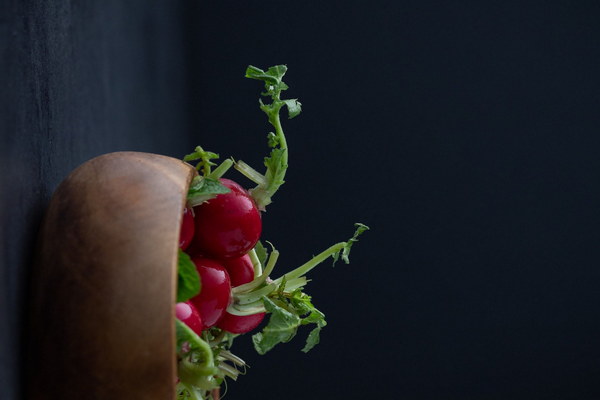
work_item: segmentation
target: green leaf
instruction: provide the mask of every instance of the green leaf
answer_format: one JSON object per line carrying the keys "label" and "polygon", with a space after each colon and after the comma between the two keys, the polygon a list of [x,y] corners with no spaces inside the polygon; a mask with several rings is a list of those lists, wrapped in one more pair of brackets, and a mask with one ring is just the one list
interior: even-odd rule
{"label": "green leaf", "polygon": [[[191,153],[187,155],[185,155],[183,160],[187,162],[192,161],[206,159],[210,160],[211,159],[215,159],[219,158],[219,155],[213,152],[205,151],[199,146],[198,146],[193,153]],[[214,165],[216,164],[212,163],[210,164]]]}
{"label": "green leaf", "polygon": [[283,179],[287,168],[287,166],[284,155],[287,149],[275,148],[270,152],[270,157],[266,157],[264,160],[264,163],[267,168],[265,176],[268,179],[272,182],[275,182],[280,185],[284,183]]}
{"label": "green leaf", "polygon": [[307,338],[306,343],[303,349],[301,350],[305,353],[306,353],[308,352],[318,344],[320,343],[320,333],[322,328],[326,325],[325,321],[321,322],[323,323],[318,323],[316,327],[311,331]]}
{"label": "green leaf", "polygon": [[311,297],[300,290],[296,290],[289,299],[291,304],[297,311],[301,315],[309,314],[301,320],[301,325],[315,324],[317,325],[310,333],[307,338],[306,343],[302,351],[306,353],[316,346],[320,340],[320,332],[323,327],[327,325],[325,319],[325,315],[314,306],[311,301]]}
{"label": "green leaf", "polygon": [[200,277],[194,264],[190,257],[180,249],[178,259],[178,275],[177,298],[177,302],[183,302],[199,294],[201,289]]}
{"label": "green leaf", "polygon": [[325,315],[321,312],[312,304],[310,296],[304,293],[299,289],[288,295],[286,295],[284,290],[285,280],[283,280],[278,289],[268,296],[276,298],[273,300],[268,297],[263,297],[263,301],[266,311],[271,313],[268,325],[264,328],[262,332],[255,334],[252,338],[256,351],[262,355],[269,351],[278,344],[290,341],[296,334],[299,327],[303,325],[316,324],[316,326],[307,337],[307,341],[302,351],[307,352],[319,343],[320,333],[321,329],[326,326]]}
{"label": "green leaf", "polygon": [[217,165],[210,160],[214,159],[218,159],[219,155],[213,152],[205,151],[201,146],[197,146],[194,152],[184,156],[183,160],[187,162],[199,160],[196,166],[196,170],[202,170],[204,176],[208,176],[210,174],[212,166]]}
{"label": "green leaf", "polygon": [[321,312],[312,304],[310,296],[298,289],[292,293],[289,299],[292,306],[297,310],[299,315],[304,315],[309,314],[309,316],[303,319],[303,324],[314,323],[323,319],[324,321],[325,315]]}
{"label": "green leaf", "polygon": [[343,243],[343,246],[340,251],[333,254],[332,256],[334,266],[341,256],[343,261],[347,264],[349,264],[349,256],[352,245],[356,242],[358,242],[358,237],[365,231],[370,229],[369,227],[361,223],[355,223],[354,225],[357,227],[352,238],[350,238],[347,242]]}
{"label": "green leaf", "polygon": [[291,99],[287,100],[283,100],[283,101],[286,105],[288,109],[288,115],[289,119],[291,119],[297,116],[301,113],[301,103],[296,99]]}
{"label": "green leaf", "polygon": [[265,71],[259,68],[252,66],[248,66],[246,72],[245,77],[258,80],[264,81],[266,92],[262,94],[265,96],[279,96],[280,92],[289,88],[282,80],[287,70],[287,66],[283,65],[277,65],[269,68]]}
{"label": "green leaf", "polygon": [[369,227],[361,223],[354,223],[357,228],[352,238],[351,238],[346,242],[346,246],[343,248],[341,256],[342,260],[347,264],[349,264],[349,256],[352,245],[356,242],[358,242],[358,237],[365,231],[370,229]]}
{"label": "green leaf", "polygon": [[268,142],[268,146],[272,148],[276,147],[280,145],[280,141],[279,137],[272,132],[269,132],[268,137],[267,135]]}
{"label": "green leaf", "polygon": [[[277,65],[270,67],[265,71],[259,68],[252,65],[249,65],[246,69],[246,78],[254,79],[265,82],[265,86],[268,90],[268,85],[278,86],[282,84],[282,80],[281,80],[287,71],[287,66],[283,65]],[[287,89],[287,85],[284,83],[281,90]]]}
{"label": "green leaf", "polygon": [[192,180],[187,197],[188,205],[192,207],[196,206],[221,194],[229,193],[230,189],[223,185],[217,179],[213,179],[201,176],[197,176]]}
{"label": "green leaf", "polygon": [[298,328],[301,324],[301,320],[299,316],[290,312],[279,306],[269,299],[265,297],[263,300],[267,312],[271,313],[268,325],[264,328],[262,332],[253,335],[252,339],[256,350],[259,354],[264,355],[279,343],[285,343],[290,341],[296,334]]}
{"label": "green leaf", "polygon": [[287,164],[287,149],[283,148],[273,148],[269,157],[265,157],[264,164],[267,169],[265,175],[265,180],[269,183],[266,185],[259,185],[249,190],[249,192],[255,200],[260,209],[264,210],[272,201],[271,197],[274,192],[273,188],[277,188],[285,183],[284,179],[288,165]]}
{"label": "green leaf", "polygon": [[268,83],[275,84],[280,81],[283,74],[279,73],[273,69],[274,67],[269,68],[268,73],[261,69],[257,67],[251,65],[247,67],[245,75],[246,78],[249,78],[264,81]]}

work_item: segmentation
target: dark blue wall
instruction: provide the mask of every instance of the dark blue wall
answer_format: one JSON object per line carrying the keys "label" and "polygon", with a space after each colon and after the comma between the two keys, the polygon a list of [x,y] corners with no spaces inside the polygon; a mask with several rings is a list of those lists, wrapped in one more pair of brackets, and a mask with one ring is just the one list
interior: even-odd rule
{"label": "dark blue wall", "polygon": [[[199,84],[207,107],[199,107],[198,124],[202,132],[231,132],[236,143],[226,146],[235,157],[254,158],[247,148],[266,127],[263,116],[252,106],[257,91],[255,83],[208,78],[236,76],[246,64],[288,63],[289,96],[301,98],[305,112],[287,124],[291,152],[288,182],[265,217],[266,236],[280,247],[282,264],[296,265],[313,252],[348,234],[355,219],[373,226],[352,252],[352,265],[316,270],[307,290],[330,319],[319,347],[306,356],[299,353],[300,343],[290,344],[260,358],[240,349],[252,367],[246,376],[230,386],[231,397],[258,399],[268,391],[277,398],[358,399],[600,399],[600,163],[600,5],[593,1],[358,1],[213,3],[204,6],[198,20]],[[225,136],[207,136],[211,148],[224,148]]]}
{"label": "dark blue wall", "polygon": [[20,376],[22,335],[29,274],[37,228],[49,198],[56,186],[74,167],[99,154],[120,150],[133,150],[155,152],[179,157],[191,147],[188,103],[186,32],[182,20],[185,16],[184,5],[165,2],[158,6],[145,1],[57,2],[13,0],[0,2],[0,288],[0,400],[20,399],[19,380],[26,385],[26,377]]}

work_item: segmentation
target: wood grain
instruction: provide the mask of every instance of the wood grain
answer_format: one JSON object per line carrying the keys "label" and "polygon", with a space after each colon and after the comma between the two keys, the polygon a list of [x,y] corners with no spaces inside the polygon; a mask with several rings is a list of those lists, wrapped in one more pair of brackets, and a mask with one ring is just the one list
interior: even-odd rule
{"label": "wood grain", "polygon": [[181,218],[188,186],[195,170],[177,159],[146,153],[123,152],[104,155],[86,162],[61,183],[52,199],[42,227],[32,285],[30,334],[28,340],[27,376],[28,398],[33,399],[165,400],[174,398],[175,369],[174,328],[174,308],[176,285],[176,265]]}

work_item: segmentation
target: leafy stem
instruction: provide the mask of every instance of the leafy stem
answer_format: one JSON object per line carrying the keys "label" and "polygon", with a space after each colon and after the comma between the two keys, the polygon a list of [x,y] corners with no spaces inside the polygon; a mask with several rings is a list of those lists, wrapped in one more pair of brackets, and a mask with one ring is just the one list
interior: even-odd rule
{"label": "leafy stem", "polygon": [[213,198],[220,194],[229,193],[230,189],[220,183],[219,178],[225,174],[233,164],[232,160],[228,159],[222,162],[216,169],[212,170],[212,166],[218,165],[211,160],[217,159],[219,155],[209,151],[205,151],[201,146],[197,146],[194,152],[185,156],[183,160],[187,162],[197,161],[196,169],[203,174],[194,177],[188,190],[187,199],[187,205],[190,207],[195,207]]}
{"label": "leafy stem", "polygon": [[252,66],[248,66],[245,77],[252,79],[264,81],[266,91],[260,94],[271,98],[272,103],[265,103],[259,99],[260,109],[267,115],[269,123],[274,127],[276,133],[268,132],[268,144],[272,149],[270,155],[263,160],[267,170],[263,175],[242,161],[236,163],[235,168],[258,185],[249,191],[260,209],[264,210],[272,201],[272,197],[283,183],[288,165],[288,148],[286,138],[283,131],[279,114],[282,107],[287,107],[290,120],[301,113],[301,103],[296,99],[281,99],[281,92],[289,88],[282,80],[287,70],[286,65],[277,65],[265,70]]}
{"label": "leafy stem", "polygon": [[225,159],[220,165],[207,175],[208,178],[212,179],[217,180],[223,176],[232,166],[234,163],[234,161],[230,159]]}
{"label": "leafy stem", "polygon": [[295,269],[274,280],[270,280],[269,276],[274,269],[280,253],[274,248],[270,254],[264,271],[250,282],[232,289],[233,300],[228,310],[233,313],[239,315],[245,315],[244,308],[250,308],[254,312],[257,306],[256,301],[265,296],[272,297],[279,289],[283,293],[288,293],[305,285],[308,281],[305,276],[310,271],[331,256],[335,263],[340,257],[347,265],[349,262],[349,256],[350,250],[353,244],[358,241],[358,237],[365,231],[369,229],[366,225],[359,223],[355,223],[356,229],[353,236],[347,241],[336,243],[312,258],[308,261]]}
{"label": "leafy stem", "polygon": [[177,319],[176,322],[177,352],[180,358],[178,365],[178,375],[182,383],[186,385],[193,385],[205,390],[209,390],[218,386],[214,377],[218,373],[218,369],[215,367],[213,353],[212,349],[208,343],[202,339],[185,324]]}
{"label": "leafy stem", "polygon": [[219,158],[219,155],[215,153],[209,151],[205,151],[201,146],[197,146],[194,152],[189,154],[185,156],[183,160],[187,162],[192,161],[198,161],[196,167],[197,170],[202,172],[204,176],[209,176],[211,172],[211,167],[217,164],[211,161],[211,160]]}

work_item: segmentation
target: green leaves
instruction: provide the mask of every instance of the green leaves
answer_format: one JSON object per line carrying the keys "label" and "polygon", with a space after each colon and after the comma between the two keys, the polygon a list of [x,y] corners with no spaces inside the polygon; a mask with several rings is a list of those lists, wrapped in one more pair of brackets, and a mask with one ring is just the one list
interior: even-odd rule
{"label": "green leaves", "polygon": [[291,119],[295,117],[301,113],[301,103],[296,99],[288,99],[290,100],[285,100],[283,101],[287,107],[288,109],[288,113],[289,119]]}
{"label": "green leaves", "polygon": [[301,320],[299,316],[277,305],[266,297],[263,300],[266,310],[272,314],[268,324],[261,333],[254,334],[252,338],[256,350],[259,354],[264,355],[275,346],[280,343],[285,343],[290,341],[295,335],[299,326],[301,325]]}
{"label": "green leaves", "polygon": [[307,338],[306,343],[303,349],[301,350],[305,353],[306,353],[308,352],[318,344],[320,343],[320,332],[322,328],[327,324],[324,320],[318,323],[317,322],[317,327],[314,328],[310,333]]}
{"label": "green leaves", "polygon": [[311,301],[311,297],[297,289],[292,295],[290,302],[299,313],[304,314],[309,314],[304,318],[302,320],[302,325],[312,324],[316,324],[316,326],[310,333],[307,338],[306,343],[302,351],[306,353],[309,351],[320,342],[320,332],[323,327],[327,325],[324,314],[314,307]]}
{"label": "green leaves", "polygon": [[198,205],[217,196],[219,194],[229,193],[230,189],[220,183],[217,179],[213,179],[201,176],[197,176],[193,179],[188,191],[187,198],[188,206],[193,207]]}
{"label": "green leaves", "polygon": [[272,104],[266,104],[260,101],[260,108],[267,114],[272,125],[275,125],[275,120],[282,106],[287,106],[290,120],[301,113],[301,103],[296,99],[292,99],[284,100],[280,99],[281,93],[289,88],[287,84],[284,83],[282,79],[287,71],[287,65],[277,65],[269,68],[265,71],[254,66],[248,66],[245,75],[247,78],[264,81],[266,91],[261,93],[261,95],[272,98]]}
{"label": "green leaves", "polygon": [[288,118],[293,118],[301,114],[301,103],[296,99],[281,99],[281,92],[289,88],[282,80],[287,70],[286,65],[277,65],[269,68],[265,71],[254,66],[248,66],[245,77],[265,82],[265,91],[260,94],[271,98],[272,102],[268,104],[259,99],[260,108],[267,114],[270,124],[275,128],[275,132],[269,132],[267,137],[269,145],[272,149],[268,157],[263,160],[266,170],[264,174],[260,174],[243,162],[236,163],[235,168],[258,185],[249,191],[260,209],[264,210],[272,201],[272,197],[283,183],[288,164],[288,152],[286,139],[281,124],[279,113],[281,108],[285,106],[288,110]]}
{"label": "green leaves", "polygon": [[311,350],[315,345],[319,343],[321,330],[326,324],[325,315],[314,307],[311,301],[311,297],[304,293],[299,288],[286,297],[285,292],[282,288],[278,294],[278,298],[273,300],[267,297],[263,297],[263,303],[267,312],[271,313],[268,325],[264,328],[262,332],[255,334],[252,338],[256,351],[262,355],[268,352],[278,344],[289,342],[297,333],[298,328],[303,325],[316,324],[316,326],[309,334],[305,345],[302,351],[307,352]]}
{"label": "green leaves", "polygon": [[287,169],[287,150],[279,148],[274,148],[271,152],[269,157],[265,157],[264,164],[267,168],[263,179],[268,183],[256,187],[249,190],[249,192],[255,200],[259,209],[264,210],[266,206],[272,202],[271,198],[274,193],[274,188],[277,187],[277,188],[285,183],[284,179]]}
{"label": "green leaves", "polygon": [[281,79],[285,74],[287,70],[287,65],[277,65],[269,68],[266,72],[259,68],[250,65],[247,68],[245,76],[252,79],[262,80],[271,84],[277,84],[281,82]]}
{"label": "green leaves", "polygon": [[194,152],[189,154],[185,156],[183,160],[187,162],[194,161],[198,161],[196,169],[200,171],[202,169],[205,176],[209,175],[211,171],[211,167],[215,165],[211,160],[220,158],[218,154],[204,150],[201,146],[197,146]]}
{"label": "green leaves", "polygon": [[259,68],[252,66],[248,66],[246,72],[245,77],[252,79],[261,80],[265,82],[265,86],[266,92],[262,94],[265,96],[278,97],[281,91],[288,89],[288,86],[281,80],[287,71],[287,65],[277,65],[269,68],[265,71]]}
{"label": "green leaves", "polygon": [[194,264],[190,257],[180,249],[178,259],[178,280],[176,301],[181,302],[186,301],[200,293],[201,287],[200,277]]}
{"label": "green leaves", "polygon": [[[265,284],[265,277],[270,276],[276,262],[279,253],[274,248],[263,275],[258,276],[251,282],[232,289],[233,300],[231,313],[235,311],[236,315],[248,315],[260,312],[262,308],[271,315],[269,322],[263,331],[253,336],[254,347],[259,354],[265,354],[278,344],[290,341],[296,334],[299,327],[303,325],[314,324],[315,326],[308,336],[304,347],[301,351],[308,352],[319,343],[321,329],[326,326],[325,315],[312,304],[311,297],[301,291],[307,282],[306,274],[318,265],[330,257],[335,261],[341,257],[348,264],[350,249],[362,233],[369,229],[365,224],[355,223],[356,229],[353,235],[348,241],[336,243],[312,258],[307,262],[280,277]],[[257,258],[264,263],[266,258],[266,252],[262,244],[257,244],[254,249]],[[256,304],[262,298],[262,306],[258,308]]]}
{"label": "green leaves", "polygon": [[219,194],[229,193],[231,191],[219,182],[219,178],[233,165],[233,160],[226,160],[222,163],[213,171],[212,166],[218,165],[211,160],[219,158],[218,154],[209,151],[205,151],[201,146],[197,146],[194,152],[185,156],[183,160],[187,162],[198,161],[195,168],[203,174],[196,177],[192,181],[187,196],[187,202],[189,207],[193,207],[201,204],[206,201],[216,197]]}
{"label": "green leaves", "polygon": [[342,248],[341,252],[334,254],[333,259],[334,257],[334,265],[341,255],[342,260],[347,264],[349,264],[349,256],[351,248],[354,243],[358,241],[358,237],[365,231],[370,229],[369,227],[361,223],[354,223],[357,228],[352,238],[349,239]]}

